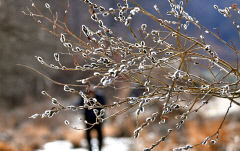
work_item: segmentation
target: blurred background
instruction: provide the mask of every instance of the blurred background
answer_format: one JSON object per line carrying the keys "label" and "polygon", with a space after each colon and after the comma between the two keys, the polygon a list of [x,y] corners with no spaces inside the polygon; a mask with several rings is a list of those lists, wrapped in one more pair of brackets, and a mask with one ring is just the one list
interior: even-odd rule
{"label": "blurred background", "polygon": [[[35,113],[42,113],[51,106],[51,102],[45,97],[41,95],[41,91],[45,90],[55,97],[59,99],[67,105],[74,104],[79,100],[78,96],[71,95],[63,92],[62,86],[55,85],[38,74],[16,64],[22,64],[30,66],[47,75],[58,82],[69,83],[74,79],[81,79],[84,75],[68,72],[50,70],[37,62],[34,56],[41,56],[47,61],[52,61],[54,52],[63,50],[58,39],[40,27],[31,17],[23,15],[22,11],[31,7],[31,2],[27,0],[18,1],[16,0],[0,0],[0,151],[17,151],[50,150],[57,150],[56,147],[60,147],[65,150],[80,150],[84,151],[86,147],[86,142],[83,131],[76,131],[64,125],[64,120],[67,119],[71,122],[82,116],[81,113],[69,112],[59,114],[51,119],[38,119],[34,120],[27,118]],[[133,132],[136,127],[135,112],[128,112],[116,118],[111,119],[105,122],[104,129],[104,151],[120,149],[118,151],[138,151],[150,146],[159,136],[163,135],[168,128],[157,124],[143,131],[139,139],[134,140],[132,137]],[[220,104],[213,101],[211,106],[204,108],[200,114],[190,118],[183,128],[164,144],[158,146],[155,150],[169,150],[175,147],[183,145],[187,143],[194,144],[200,142],[206,137],[214,133],[221,122],[223,116],[228,106],[223,103]],[[240,47],[238,34],[232,27],[232,22],[218,13],[213,7],[214,3],[221,7],[228,7],[234,4],[240,5],[238,0],[203,0],[199,1],[191,1],[187,10],[189,14],[199,19],[200,23],[212,31],[219,30],[222,38],[228,42],[232,41],[238,50]],[[224,125],[218,144],[202,146],[194,150],[219,151],[240,151],[240,112],[239,107],[233,107],[232,111]],[[68,20],[69,28],[78,35],[81,25],[85,24],[94,29],[94,22],[89,19],[88,7],[78,0],[70,0],[70,14]],[[207,37],[211,44],[215,46],[219,51],[219,57],[234,64],[233,53],[229,52],[225,46],[212,37]],[[147,10],[154,14],[153,5],[157,4],[162,12],[166,12],[169,8],[167,0],[158,1],[152,0],[144,1],[138,0],[137,2]],[[109,27],[124,38],[131,40],[131,35],[109,17],[106,21]],[[131,91],[127,89],[116,91],[109,89],[105,91],[100,91],[106,96],[108,104],[114,101],[112,94],[121,97],[130,95]],[[49,2],[60,15],[63,14],[67,4],[65,0],[51,1],[44,0],[38,3],[44,7],[45,2]],[[153,28],[158,28],[148,17],[139,15],[135,17],[132,26],[138,27],[143,23],[148,23],[148,27]],[[105,0],[102,4],[107,8],[111,7],[115,8],[118,0]],[[146,120],[143,115],[140,120]],[[73,60],[67,61],[66,59],[66,65]],[[193,32],[196,36],[198,33]]]}

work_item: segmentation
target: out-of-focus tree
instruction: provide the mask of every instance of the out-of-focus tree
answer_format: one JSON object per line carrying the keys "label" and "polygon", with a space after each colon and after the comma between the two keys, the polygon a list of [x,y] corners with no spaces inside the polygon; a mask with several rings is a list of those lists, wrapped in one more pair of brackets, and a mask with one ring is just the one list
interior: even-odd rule
{"label": "out-of-focus tree", "polygon": [[37,76],[30,75],[28,71],[20,69],[17,65],[18,63],[29,64],[34,64],[33,57],[31,57],[37,54],[35,53],[43,55],[46,53],[42,50],[49,49],[56,49],[57,47],[54,37],[49,37],[46,32],[30,20],[30,18],[26,18],[21,12],[27,5],[27,1],[5,0],[1,0],[0,3],[0,84],[0,104],[7,104],[11,106],[14,106],[18,104],[23,104],[24,100],[27,96],[38,96],[37,92],[41,90],[45,84],[44,80]]}

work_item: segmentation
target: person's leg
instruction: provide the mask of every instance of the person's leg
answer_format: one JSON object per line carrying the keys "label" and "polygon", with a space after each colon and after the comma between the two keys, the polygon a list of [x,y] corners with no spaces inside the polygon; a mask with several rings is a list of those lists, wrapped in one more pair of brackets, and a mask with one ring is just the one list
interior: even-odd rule
{"label": "person's leg", "polygon": [[90,132],[91,134],[91,129],[87,129],[89,130],[86,130],[86,136],[88,144],[89,151],[92,151],[91,142],[91,136]]}
{"label": "person's leg", "polygon": [[101,151],[101,150],[103,143],[103,138],[102,129],[102,125],[100,124],[98,125],[96,125],[96,129],[98,134],[98,139],[99,151]]}

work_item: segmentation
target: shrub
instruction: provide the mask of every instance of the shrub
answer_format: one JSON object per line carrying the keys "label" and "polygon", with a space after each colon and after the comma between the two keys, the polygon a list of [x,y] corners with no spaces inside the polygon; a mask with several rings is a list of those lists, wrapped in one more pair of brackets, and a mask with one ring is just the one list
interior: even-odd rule
{"label": "shrub", "polygon": [[[80,35],[74,34],[67,23],[70,6],[68,1],[67,8],[63,14],[59,15],[49,3],[39,4],[32,2],[32,8],[29,8],[23,13],[31,17],[40,25],[58,38],[66,51],[53,53],[56,64],[47,63],[41,56],[36,56],[36,59],[45,66],[54,70],[61,70],[80,73],[88,76],[78,80],[74,83],[67,84],[56,81],[30,67],[25,66],[37,72],[55,84],[63,86],[65,92],[79,94],[84,100],[84,106],[65,106],[45,91],[41,94],[47,95],[55,106],[41,114],[34,114],[29,118],[46,117],[51,117],[60,112],[68,110],[76,111],[86,108],[92,109],[97,108],[102,108],[100,113],[96,112],[97,118],[95,124],[99,124],[105,120],[128,111],[134,108],[137,117],[145,113],[145,110],[151,110],[151,106],[155,106],[161,107],[158,112],[152,111],[152,115],[146,118],[145,122],[140,123],[134,132],[134,138],[137,138],[143,129],[154,123],[159,122],[159,127],[165,123],[165,117],[173,113],[178,114],[177,118],[173,117],[169,120],[175,123],[175,127],[169,128],[164,136],[160,138],[144,151],[150,151],[163,142],[173,133],[182,127],[187,119],[191,114],[196,114],[203,106],[208,105],[212,97],[226,98],[229,102],[229,105],[221,123],[215,133],[199,143],[173,149],[177,151],[190,149],[202,144],[204,145],[208,142],[215,144],[218,140],[221,129],[226,118],[233,103],[239,106],[240,104],[235,100],[240,96],[239,85],[239,80],[240,76],[238,63],[239,51],[232,42],[227,42],[222,38],[217,30],[213,31],[200,24],[198,20],[186,13],[189,1],[169,0],[170,10],[164,13],[159,9],[157,5],[153,6],[155,13],[151,13],[133,0],[123,0],[116,4],[116,8],[107,8],[101,5],[100,1],[95,3],[88,0],[82,0],[89,9],[89,15],[91,19],[95,23],[92,27],[82,24]],[[98,104],[95,100],[84,93],[85,88],[94,83],[94,88],[103,89],[111,88],[115,90],[121,89],[122,83],[128,84],[128,89],[143,90],[140,95],[123,98],[114,97],[117,101],[111,104],[105,105]],[[220,8],[216,5],[212,6],[219,12],[233,22],[234,31],[239,33],[239,20],[238,16],[240,10],[235,3],[232,7]],[[205,37],[214,37],[210,40],[221,42],[233,55],[233,62],[219,56],[219,48],[214,45]],[[113,18],[115,22],[122,24],[121,28],[126,29],[129,35],[126,39],[121,37],[121,29],[116,32],[103,22],[105,17]],[[151,22],[142,24],[136,27],[134,23],[134,18],[139,15],[150,18]],[[104,118],[97,114],[104,114],[106,110],[110,110],[115,107],[118,111]],[[71,65],[65,65],[62,61],[65,57],[71,58],[73,62]],[[158,25],[155,29],[147,26],[155,23]],[[65,124],[72,126],[66,119]],[[40,8],[43,4],[45,8]],[[81,128],[74,127],[76,130]],[[47,15],[45,11],[48,10]]]}

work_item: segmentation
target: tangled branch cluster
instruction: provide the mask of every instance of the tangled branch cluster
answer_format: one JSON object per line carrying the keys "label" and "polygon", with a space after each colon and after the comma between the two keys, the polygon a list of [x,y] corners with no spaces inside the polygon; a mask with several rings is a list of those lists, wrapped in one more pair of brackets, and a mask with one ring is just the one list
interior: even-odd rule
{"label": "tangled branch cluster", "polygon": [[[51,17],[47,17],[38,7],[33,0],[32,7],[23,13],[30,16],[39,24],[48,31],[58,37],[67,52],[58,52],[54,53],[54,58],[57,64],[50,64],[44,61],[42,57],[36,55],[36,59],[42,64],[54,70],[79,71],[89,73],[87,78],[77,80],[78,84],[65,84],[57,82],[42,74],[52,82],[63,86],[66,92],[79,94],[84,100],[84,106],[64,106],[57,100],[44,91],[41,93],[50,97],[55,108],[46,111],[42,114],[35,114],[30,118],[43,117],[51,117],[55,114],[61,111],[68,110],[76,111],[86,108],[91,109],[102,108],[101,112],[94,112],[97,118],[95,125],[109,118],[120,114],[132,109],[136,109],[136,116],[140,116],[152,104],[161,104],[160,112],[153,112],[134,132],[134,137],[137,138],[143,129],[157,120],[160,124],[160,126],[166,122],[164,117],[180,109],[184,111],[177,119],[169,119],[175,122],[175,127],[168,129],[167,135],[163,136],[144,151],[149,151],[159,144],[165,141],[171,133],[181,128],[188,117],[192,114],[196,114],[203,106],[207,105],[212,96],[229,99],[229,105],[221,124],[215,134],[209,136],[199,144],[185,146],[173,149],[176,151],[187,150],[195,147],[201,144],[205,145],[207,142],[216,143],[223,123],[233,103],[240,105],[235,99],[240,96],[239,84],[240,80],[239,66],[238,63],[239,51],[232,45],[222,39],[219,34],[208,29],[199,23],[197,19],[189,15],[185,10],[189,0],[181,1],[169,1],[170,9],[164,16],[156,4],[153,7],[158,15],[156,16],[150,13],[133,0],[123,0],[118,3],[115,8],[107,8],[87,0],[81,0],[89,7],[89,11],[91,18],[99,28],[96,31],[85,25],[82,25],[82,35],[78,36],[71,32],[68,27],[66,21],[69,9],[69,3],[64,15],[66,20],[62,21],[58,18],[58,14],[52,11],[50,4],[46,3],[44,8],[48,10]],[[84,90],[89,84],[94,84],[95,88],[104,89],[108,87],[115,89],[121,88],[121,83],[128,83],[129,89],[144,89],[144,92],[138,96],[122,98],[116,98],[117,101],[112,104],[106,105],[99,104],[96,99],[84,94]],[[214,37],[235,53],[236,63],[233,65],[218,56],[218,50],[204,39],[210,35]],[[123,24],[128,30],[134,40],[125,40],[107,26],[103,21],[103,17],[112,17],[115,21]],[[214,5],[215,9],[226,17],[233,21],[233,25],[238,33],[239,31],[238,18],[240,10],[237,8],[227,8],[221,9]],[[148,17],[160,27],[156,29],[150,29],[146,23],[137,28],[131,26],[133,18],[140,13]],[[69,67],[62,64],[61,59],[67,55],[71,56],[75,66]],[[102,118],[105,111],[112,108],[119,108],[118,112],[104,118]],[[200,33],[197,37],[191,36],[188,26],[190,26]],[[171,19],[165,20],[165,15],[170,15]],[[201,75],[199,71],[203,73],[208,76]],[[65,121],[66,126],[71,123]]]}

